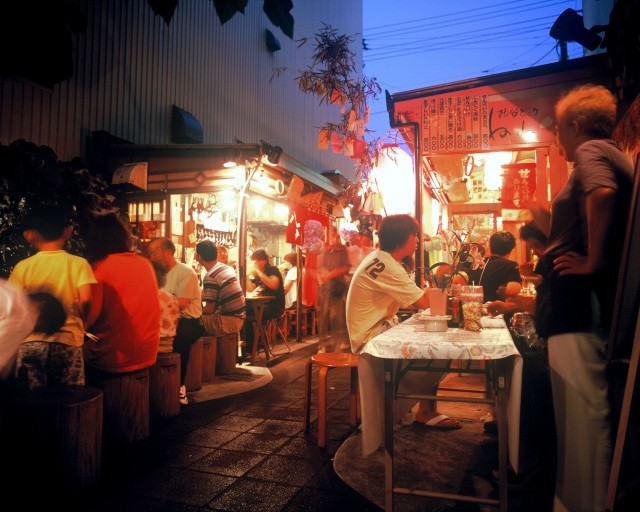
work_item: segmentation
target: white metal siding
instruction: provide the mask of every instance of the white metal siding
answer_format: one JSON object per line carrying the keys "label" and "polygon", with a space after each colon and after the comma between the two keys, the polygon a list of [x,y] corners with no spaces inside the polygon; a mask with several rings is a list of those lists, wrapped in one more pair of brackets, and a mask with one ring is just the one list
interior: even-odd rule
{"label": "white metal siding", "polygon": [[[211,0],[180,1],[169,26],[153,12],[145,0],[79,0],[79,4],[89,20],[87,33],[74,35],[74,76],[49,90],[16,78],[0,79],[0,142],[5,145],[20,138],[51,147],[62,161],[86,155],[88,138],[93,130],[102,130],[137,144],[169,144],[171,132],[171,106],[175,104],[194,115],[202,124],[205,144],[265,141],[283,147],[284,151],[314,170],[339,169],[348,177],[353,177],[353,161],[328,150],[317,150],[317,128],[329,120],[338,122],[340,114],[337,106],[319,106],[318,98],[300,93],[293,78],[310,65],[315,34],[327,23],[340,33],[356,36],[353,46],[360,69],[362,62],[362,0],[341,0],[338,5],[332,0],[298,0],[294,2],[294,41],[270,22],[262,10],[263,0],[250,0],[244,15],[240,13],[221,26]],[[272,54],[266,49],[264,38],[266,28],[271,30],[280,42],[282,49]],[[301,38],[308,38],[307,45],[297,48]],[[270,80],[277,68],[283,69],[280,75]]]}

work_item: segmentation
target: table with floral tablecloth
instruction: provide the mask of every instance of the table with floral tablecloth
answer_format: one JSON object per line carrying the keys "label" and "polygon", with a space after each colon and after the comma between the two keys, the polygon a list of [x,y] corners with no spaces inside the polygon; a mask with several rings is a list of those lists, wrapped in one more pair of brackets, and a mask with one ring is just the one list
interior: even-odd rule
{"label": "table with floral tablecloth", "polygon": [[[398,360],[446,361],[451,360],[481,360],[492,366],[494,375],[494,401],[499,430],[503,433],[499,441],[503,452],[499,457],[502,461],[500,474],[504,479],[504,492],[501,488],[500,508],[506,507],[506,462],[507,440],[509,456],[513,468],[517,471],[522,359],[504,322],[497,322],[495,328],[484,328],[479,331],[468,331],[457,328],[450,328],[443,332],[426,332],[424,323],[418,314],[377,335],[365,344],[359,358],[359,378],[362,425],[362,454],[367,455],[377,450],[384,441],[385,451],[391,457],[384,457],[392,465],[394,377],[393,368]],[[385,482],[390,495],[392,482]],[[459,368],[452,368],[451,371],[460,372]]]}

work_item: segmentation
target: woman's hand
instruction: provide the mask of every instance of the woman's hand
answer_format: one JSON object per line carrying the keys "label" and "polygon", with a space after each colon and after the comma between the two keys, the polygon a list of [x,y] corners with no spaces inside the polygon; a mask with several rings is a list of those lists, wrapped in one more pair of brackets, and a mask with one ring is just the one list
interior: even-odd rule
{"label": "woman's hand", "polygon": [[497,300],[487,304],[487,311],[490,315],[494,317],[503,314],[515,311],[514,306],[503,301]]}

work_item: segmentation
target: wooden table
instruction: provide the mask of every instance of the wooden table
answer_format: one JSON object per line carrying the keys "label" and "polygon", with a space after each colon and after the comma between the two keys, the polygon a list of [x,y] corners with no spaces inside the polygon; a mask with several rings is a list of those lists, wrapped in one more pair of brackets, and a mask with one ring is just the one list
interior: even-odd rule
{"label": "wooden table", "polygon": [[[499,507],[501,512],[507,512],[507,467],[508,451],[511,441],[507,425],[507,380],[519,381],[510,371],[517,367],[521,368],[521,357],[506,327],[500,328],[485,328],[478,332],[473,332],[451,327],[445,332],[425,332],[423,323],[415,318],[411,318],[372,338],[365,346],[359,358],[359,377],[362,419],[363,454],[372,453],[384,440],[385,482],[385,511],[393,511],[393,494],[408,494],[426,497],[487,504]],[[498,423],[499,467],[499,478],[500,492],[499,499],[494,499],[415,489],[393,488],[393,398],[409,398],[419,400],[457,401],[494,404]],[[394,365],[403,360],[418,363],[413,371],[424,371],[424,364],[433,361],[459,361],[482,360],[490,367],[492,398],[455,397],[418,395],[401,395],[396,392],[397,381],[394,377]],[[514,412],[509,411],[509,417],[519,418],[519,400],[513,399]],[[517,428],[513,436],[516,458],[512,462],[517,467],[517,445],[518,434],[517,425],[510,425]],[[375,378],[382,363],[384,382],[377,382]],[[440,370],[463,373],[467,370],[456,367]],[[380,398],[383,402],[384,418],[379,418]],[[520,366],[510,364],[519,360]]]}
{"label": "wooden table", "polygon": [[251,357],[250,361],[252,366],[254,364],[257,354],[258,344],[262,343],[267,361],[272,356],[263,323],[263,316],[266,303],[274,299],[274,296],[255,296],[248,294],[245,296],[248,318],[252,317],[251,321],[253,321],[255,325],[255,332],[259,335],[253,340]]}

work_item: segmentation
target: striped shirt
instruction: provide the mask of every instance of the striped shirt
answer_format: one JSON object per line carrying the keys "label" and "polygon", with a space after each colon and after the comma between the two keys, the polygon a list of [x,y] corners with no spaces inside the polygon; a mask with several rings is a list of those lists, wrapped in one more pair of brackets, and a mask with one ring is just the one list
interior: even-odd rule
{"label": "striped shirt", "polygon": [[206,274],[203,279],[202,301],[209,303],[214,303],[216,307],[215,314],[227,316],[234,316],[240,318],[246,318],[246,308],[245,295],[242,289],[234,269],[228,265],[218,262]]}

